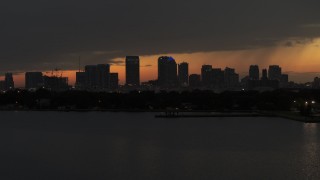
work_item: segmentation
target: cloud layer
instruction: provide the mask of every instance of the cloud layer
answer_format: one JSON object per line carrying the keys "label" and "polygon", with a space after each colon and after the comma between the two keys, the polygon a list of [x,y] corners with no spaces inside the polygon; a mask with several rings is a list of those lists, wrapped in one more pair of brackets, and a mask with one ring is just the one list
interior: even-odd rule
{"label": "cloud layer", "polygon": [[48,70],[57,67],[68,69],[77,69],[77,60],[80,55],[84,64],[107,62],[117,57],[122,57],[126,55],[151,55],[156,54],[206,52],[224,50],[236,50],[256,48],[270,46],[274,46],[280,42],[287,42],[281,45],[291,47],[300,42],[320,36],[320,1],[314,0],[281,0],[241,0],[187,0],[163,0],[159,1],[141,0],[93,0],[89,1],[79,0],[14,0],[0,3],[0,71]]}

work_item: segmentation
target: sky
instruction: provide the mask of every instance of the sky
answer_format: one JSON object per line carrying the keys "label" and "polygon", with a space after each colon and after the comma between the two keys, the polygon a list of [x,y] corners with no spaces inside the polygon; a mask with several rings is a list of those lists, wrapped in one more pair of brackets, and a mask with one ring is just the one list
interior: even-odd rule
{"label": "sky", "polygon": [[14,72],[16,84],[23,86],[23,75],[18,73],[29,71],[38,71],[49,72],[55,68],[63,69],[65,75],[70,77],[70,83],[74,82],[75,71],[78,67],[78,59],[80,55],[82,65],[108,63],[112,64],[111,71],[120,73],[120,82],[124,83],[124,66],[123,62],[126,55],[141,55],[141,76],[143,81],[157,78],[157,58],[162,55],[172,55],[178,62],[189,61],[191,73],[200,73],[201,64],[211,64],[218,68],[233,67],[241,75],[246,75],[250,64],[258,64],[262,70],[270,64],[280,64],[285,72],[290,75],[290,79],[300,82],[311,81],[314,76],[320,75],[320,1],[316,0],[203,0],[163,0],[159,1],[141,0],[54,0],[12,0],[0,2],[0,74],[7,72]]}

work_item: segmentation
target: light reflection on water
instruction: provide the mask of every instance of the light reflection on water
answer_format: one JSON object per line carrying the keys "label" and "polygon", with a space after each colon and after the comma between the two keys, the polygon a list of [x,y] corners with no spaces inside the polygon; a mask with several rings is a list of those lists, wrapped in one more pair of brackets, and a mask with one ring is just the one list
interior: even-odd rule
{"label": "light reflection on water", "polygon": [[303,164],[302,167],[302,171],[308,180],[309,179],[318,179],[320,176],[319,167],[320,169],[320,157],[319,152],[320,154],[319,135],[320,128],[319,124],[311,123],[304,123],[303,126],[304,137],[302,149],[302,153],[301,155]]}

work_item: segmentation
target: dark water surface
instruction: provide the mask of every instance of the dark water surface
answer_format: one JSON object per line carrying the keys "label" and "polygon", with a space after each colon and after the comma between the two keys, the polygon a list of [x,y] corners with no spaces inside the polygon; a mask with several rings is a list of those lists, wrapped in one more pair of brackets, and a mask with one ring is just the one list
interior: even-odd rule
{"label": "dark water surface", "polygon": [[100,112],[84,113],[32,112],[0,112],[0,180],[13,179],[52,180],[89,179],[124,180],[128,179],[146,180],[161,179],[165,180],[176,179],[186,180],[193,179],[197,180],[206,179],[290,179],[320,179],[320,124],[306,124],[278,118],[223,118],[155,119],[153,113],[104,113]]}

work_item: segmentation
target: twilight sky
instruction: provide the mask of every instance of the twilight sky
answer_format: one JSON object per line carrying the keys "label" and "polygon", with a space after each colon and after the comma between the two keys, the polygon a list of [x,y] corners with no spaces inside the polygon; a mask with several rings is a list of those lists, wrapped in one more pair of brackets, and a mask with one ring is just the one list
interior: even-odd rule
{"label": "twilight sky", "polygon": [[[192,73],[199,73],[202,64],[211,64],[215,67],[223,68],[227,66],[236,68],[238,73],[245,74],[250,64],[258,64],[263,68],[271,64],[278,64],[282,66],[284,71],[291,75],[291,80],[306,81],[320,73],[320,0],[220,0],[163,0],[159,1],[141,0],[92,0],[88,1],[80,0],[12,0],[0,2],[0,72],[48,71],[57,67],[66,70],[74,70],[78,68],[77,60],[80,55],[83,64],[113,63],[112,71],[120,72],[121,81],[123,82],[123,61],[125,55],[140,55],[143,64],[142,71],[143,80],[156,79],[156,61],[158,56],[167,54],[175,57],[178,62],[186,61],[190,63]],[[73,72],[69,71],[64,74],[69,75],[73,83]]]}

